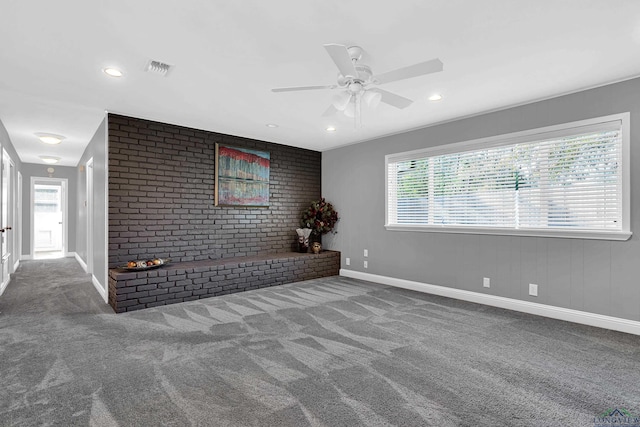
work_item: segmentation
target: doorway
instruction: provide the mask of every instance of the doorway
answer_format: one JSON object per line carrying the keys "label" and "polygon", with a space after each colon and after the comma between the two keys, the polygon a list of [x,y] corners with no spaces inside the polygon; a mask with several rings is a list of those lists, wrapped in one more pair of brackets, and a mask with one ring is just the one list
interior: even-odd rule
{"label": "doorway", "polygon": [[0,248],[2,269],[1,267],[1,275],[0,288],[4,290],[10,279],[10,274],[13,273],[13,259],[15,252],[14,242],[15,242],[14,222],[15,208],[15,190],[13,186],[15,179],[15,165],[4,148],[2,151],[2,164],[1,205],[0,214],[2,223],[1,234],[1,243]]}
{"label": "doorway", "polygon": [[33,177],[31,181],[32,219],[32,229],[31,238],[33,259],[42,259],[61,258],[66,255],[67,241],[67,197],[66,193],[67,185],[67,179],[49,178],[37,178]]}

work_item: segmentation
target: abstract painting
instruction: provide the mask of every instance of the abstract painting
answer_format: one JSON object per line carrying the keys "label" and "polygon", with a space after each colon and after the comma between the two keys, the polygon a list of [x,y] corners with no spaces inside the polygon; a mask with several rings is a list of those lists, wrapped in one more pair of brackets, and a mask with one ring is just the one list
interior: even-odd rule
{"label": "abstract painting", "polygon": [[269,187],[270,153],[268,152],[216,144],[215,205],[220,206],[250,206],[265,207],[269,206]]}

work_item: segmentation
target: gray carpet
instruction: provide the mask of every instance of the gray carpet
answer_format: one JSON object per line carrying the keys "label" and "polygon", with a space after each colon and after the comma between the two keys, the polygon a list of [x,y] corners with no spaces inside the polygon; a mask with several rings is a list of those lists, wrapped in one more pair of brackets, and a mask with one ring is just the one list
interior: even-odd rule
{"label": "gray carpet", "polygon": [[633,414],[640,414],[640,337],[567,323],[354,280],[334,277],[118,315],[112,315],[74,259],[23,262],[0,302],[0,426],[60,425],[129,426],[533,426],[594,426],[594,417],[609,408],[625,408]]}

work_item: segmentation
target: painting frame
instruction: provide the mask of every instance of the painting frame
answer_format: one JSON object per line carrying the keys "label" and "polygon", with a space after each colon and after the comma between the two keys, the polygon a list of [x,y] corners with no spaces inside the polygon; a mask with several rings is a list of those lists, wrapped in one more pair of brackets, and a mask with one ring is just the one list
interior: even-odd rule
{"label": "painting frame", "polygon": [[252,207],[269,207],[270,152],[225,144],[215,143],[215,206]]}

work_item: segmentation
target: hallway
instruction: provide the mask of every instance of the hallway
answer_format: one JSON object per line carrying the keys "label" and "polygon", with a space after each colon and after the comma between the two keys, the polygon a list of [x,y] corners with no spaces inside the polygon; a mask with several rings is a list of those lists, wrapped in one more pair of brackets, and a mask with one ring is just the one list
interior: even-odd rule
{"label": "hallway", "polygon": [[38,316],[34,320],[40,324],[44,318],[51,316],[63,316],[83,314],[109,314],[113,312],[107,304],[102,300],[91,282],[90,276],[85,273],[74,258],[59,258],[28,261],[22,261],[18,269],[12,276],[11,282],[0,299],[0,316],[10,315],[20,315],[22,321],[29,321],[30,316]]}

